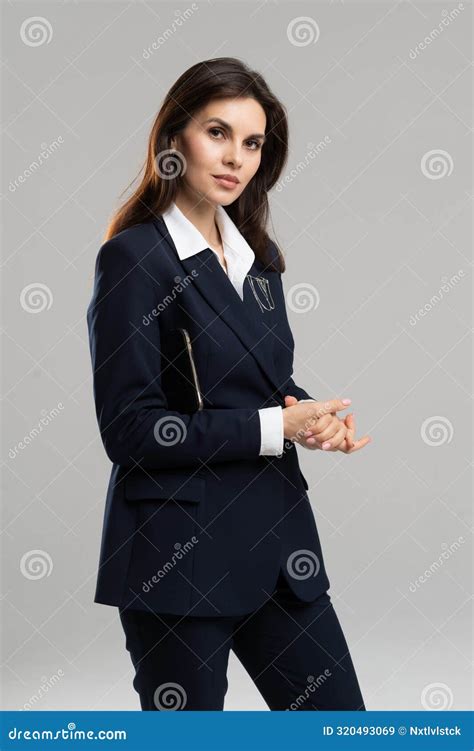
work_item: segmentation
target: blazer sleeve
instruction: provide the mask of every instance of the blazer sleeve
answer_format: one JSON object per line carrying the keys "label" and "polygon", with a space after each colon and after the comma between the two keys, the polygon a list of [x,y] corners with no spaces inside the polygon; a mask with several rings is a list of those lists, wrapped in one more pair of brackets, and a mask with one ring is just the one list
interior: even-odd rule
{"label": "blazer sleeve", "polygon": [[285,395],[295,396],[298,400],[307,401],[319,401],[314,397],[310,396],[304,389],[296,384],[291,376],[284,390]]}
{"label": "blazer sleeve", "polygon": [[140,262],[139,255],[130,240],[115,236],[102,245],[96,259],[93,295],[87,310],[87,319],[93,374],[93,387],[96,412],[101,437],[106,453],[112,462],[128,467],[137,465],[157,469],[197,465],[258,457],[261,445],[261,430],[258,410],[250,408],[204,409],[191,415],[168,409],[166,398],[161,386],[161,368],[159,327],[157,318],[147,326],[148,316],[165,293]]}
{"label": "blazer sleeve", "polygon": [[[319,400],[312,396],[303,388],[296,384],[292,376],[293,374],[293,357],[292,359],[292,367],[290,377],[285,386],[284,391],[285,396],[289,395],[294,396],[299,400],[312,400],[317,401]],[[284,315],[284,322],[289,332],[290,337],[294,345],[294,340],[288,318],[286,307],[286,299],[283,286],[281,273],[277,271],[280,287],[281,285],[281,293],[284,303],[283,307]],[[273,242],[272,243],[274,252],[278,252]]]}

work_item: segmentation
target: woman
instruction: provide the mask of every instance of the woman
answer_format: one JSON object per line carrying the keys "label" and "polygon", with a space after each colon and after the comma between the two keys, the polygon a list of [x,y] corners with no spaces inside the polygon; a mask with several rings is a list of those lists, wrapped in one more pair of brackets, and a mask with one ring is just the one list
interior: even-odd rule
{"label": "woman", "polygon": [[[230,647],[236,653],[272,710],[365,709],[351,657],[328,593],[329,584],[316,526],[294,445],[351,453],[367,445],[369,437],[355,441],[353,416],[338,419],[350,400],[317,401],[292,381],[293,339],[288,323],[282,284],[283,257],[266,232],[268,192],[278,179],[287,156],[287,119],[283,108],[259,74],[232,58],[219,58],[196,64],[179,78],[166,97],[151,131],[147,161],[140,186],[117,213],[97,257],[94,293],[87,312],[97,417],[105,450],[113,463],[107,496],[95,602],[117,606],[135,670],[134,684],[143,710],[222,710],[227,687],[226,670]],[[202,408],[191,412],[170,409],[162,380],[172,363],[163,350],[164,337],[180,327],[188,331],[203,400]]]}

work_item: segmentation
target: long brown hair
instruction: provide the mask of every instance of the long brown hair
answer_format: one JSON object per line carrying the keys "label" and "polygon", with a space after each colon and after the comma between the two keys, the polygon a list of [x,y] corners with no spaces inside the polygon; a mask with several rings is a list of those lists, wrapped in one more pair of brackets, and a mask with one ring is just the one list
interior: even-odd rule
{"label": "long brown hair", "polygon": [[[175,199],[179,189],[182,169],[177,152],[170,151],[171,138],[184,128],[191,117],[212,99],[228,97],[253,97],[264,109],[266,117],[266,140],[262,148],[261,162],[258,171],[238,199],[225,208],[228,214],[252,248],[257,258],[268,267],[282,272],[286,269],[283,255],[278,248],[279,258],[274,265],[268,253],[269,236],[266,231],[269,210],[267,193],[278,180],[288,155],[288,122],[285,108],[270,90],[261,74],[252,70],[239,59],[228,57],[220,57],[197,63],[182,74],[168,92],[155,120],[149,137],[148,150],[140,185],[112,217],[104,239],[108,240],[119,232],[133,225],[148,221],[165,211]],[[174,175],[168,172],[174,170]]]}

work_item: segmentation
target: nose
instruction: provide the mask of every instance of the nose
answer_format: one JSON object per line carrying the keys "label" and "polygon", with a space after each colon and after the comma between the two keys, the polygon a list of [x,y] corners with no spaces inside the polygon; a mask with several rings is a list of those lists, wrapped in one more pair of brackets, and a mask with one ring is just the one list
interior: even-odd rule
{"label": "nose", "polygon": [[235,167],[241,166],[242,162],[242,158],[241,151],[238,145],[231,143],[224,156],[224,163],[231,164]]}

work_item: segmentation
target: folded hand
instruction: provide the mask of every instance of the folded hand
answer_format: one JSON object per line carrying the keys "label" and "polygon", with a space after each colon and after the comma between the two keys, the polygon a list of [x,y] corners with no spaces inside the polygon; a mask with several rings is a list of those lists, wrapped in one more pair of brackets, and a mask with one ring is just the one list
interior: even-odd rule
{"label": "folded hand", "polygon": [[[303,436],[298,439],[298,443],[306,448],[314,450],[319,449],[327,451],[341,451],[346,454],[353,453],[362,448],[372,441],[371,437],[367,435],[357,441],[355,438],[355,422],[354,413],[349,414],[344,418],[339,418],[336,413],[331,413],[324,415],[315,421],[315,424],[305,432]],[[297,397],[289,396],[285,396],[285,407],[293,406],[298,403]]]}

